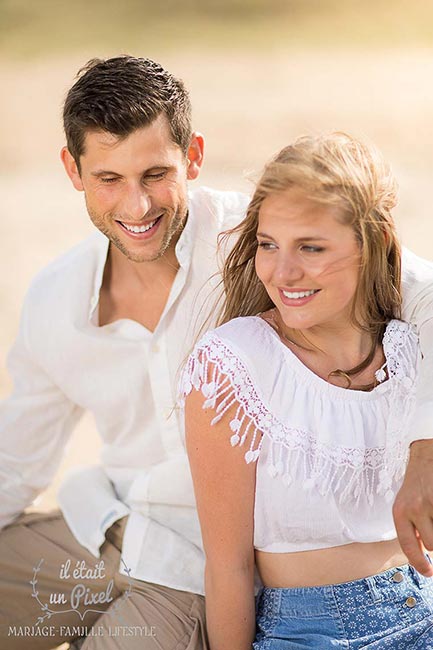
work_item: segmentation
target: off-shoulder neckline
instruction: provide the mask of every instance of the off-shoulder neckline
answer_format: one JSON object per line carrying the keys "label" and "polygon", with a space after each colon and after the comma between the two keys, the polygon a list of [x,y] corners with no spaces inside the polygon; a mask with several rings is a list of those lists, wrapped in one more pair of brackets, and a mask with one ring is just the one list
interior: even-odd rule
{"label": "off-shoulder neckline", "polygon": [[[292,363],[298,370],[301,375],[311,383],[317,386],[321,391],[326,390],[337,397],[341,398],[345,396],[350,399],[361,400],[367,400],[376,398],[389,390],[391,386],[392,380],[388,379],[374,387],[371,391],[365,391],[337,386],[328,382],[317,374],[301,361],[293,351],[283,342],[278,334],[272,326],[263,318],[259,315],[255,316],[241,317],[251,319],[261,324],[262,328],[271,335],[273,339],[281,349],[283,354],[287,355],[291,359]],[[388,351],[384,345],[384,353],[386,365],[389,362]],[[385,332],[389,329],[390,325],[396,321],[392,320],[387,325]]]}

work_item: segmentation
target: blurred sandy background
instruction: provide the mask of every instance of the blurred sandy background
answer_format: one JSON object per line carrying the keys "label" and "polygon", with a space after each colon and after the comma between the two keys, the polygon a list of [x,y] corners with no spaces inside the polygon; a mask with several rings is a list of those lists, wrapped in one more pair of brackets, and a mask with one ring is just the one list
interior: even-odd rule
{"label": "blurred sandy background", "polygon": [[[248,173],[258,171],[266,159],[300,133],[330,129],[344,130],[375,141],[392,163],[400,185],[400,204],[396,214],[403,242],[419,254],[432,259],[433,223],[431,201],[433,150],[433,5],[430,1],[332,0],[212,0],[151,3],[147,0],[51,2],[42,0],[32,5],[26,0],[0,0],[0,72],[2,100],[0,104],[0,284],[1,318],[0,341],[0,397],[5,397],[11,388],[5,365],[7,352],[16,332],[22,299],[33,274],[59,254],[91,232],[81,195],[75,192],[61,169],[58,153],[63,143],[60,104],[78,69],[92,56],[104,57],[126,53],[153,58],[184,79],[192,94],[195,126],[207,137],[207,160],[200,182],[220,188],[249,189]],[[43,495],[39,507],[53,506],[59,477],[70,464],[93,462],[99,448],[91,417],[83,419],[71,443],[53,488]]]}

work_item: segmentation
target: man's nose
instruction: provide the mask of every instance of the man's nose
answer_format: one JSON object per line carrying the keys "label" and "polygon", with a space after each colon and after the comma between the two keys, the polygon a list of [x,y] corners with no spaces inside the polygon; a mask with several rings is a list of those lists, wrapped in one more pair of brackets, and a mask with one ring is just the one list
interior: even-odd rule
{"label": "man's nose", "polygon": [[123,207],[124,218],[129,218],[134,221],[138,221],[144,218],[146,214],[150,211],[151,205],[151,200],[146,188],[140,185],[135,186],[129,186],[127,189]]}

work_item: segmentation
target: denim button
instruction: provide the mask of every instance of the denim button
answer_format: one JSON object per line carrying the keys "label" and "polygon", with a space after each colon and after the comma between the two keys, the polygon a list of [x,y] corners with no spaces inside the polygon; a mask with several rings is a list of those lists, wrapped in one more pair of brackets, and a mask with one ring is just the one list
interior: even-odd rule
{"label": "denim button", "polygon": [[393,582],[397,583],[401,583],[404,579],[404,577],[402,573],[398,571],[397,572],[393,574],[392,579]]}
{"label": "denim button", "polygon": [[409,608],[413,608],[416,604],[417,601],[416,600],[414,597],[408,597],[405,603]]}

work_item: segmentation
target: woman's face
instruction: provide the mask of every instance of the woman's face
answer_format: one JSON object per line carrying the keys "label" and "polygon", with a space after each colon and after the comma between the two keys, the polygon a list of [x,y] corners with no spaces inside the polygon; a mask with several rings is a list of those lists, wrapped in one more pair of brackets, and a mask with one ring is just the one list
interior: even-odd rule
{"label": "woman's face", "polygon": [[263,201],[259,213],[257,233],[258,247],[255,260],[256,273],[279,312],[284,323],[289,328],[301,330],[320,327],[345,327],[350,324],[351,308],[359,277],[360,249],[352,226],[342,223],[341,212],[337,207],[320,205],[308,198],[298,189],[292,188],[283,192],[270,195]]}

